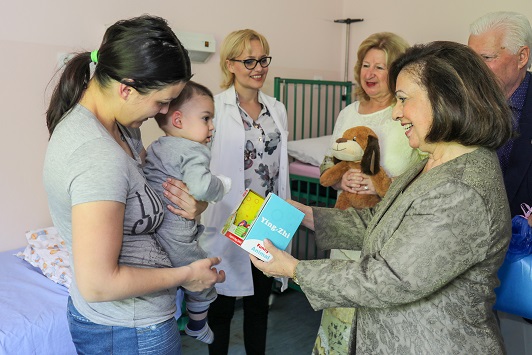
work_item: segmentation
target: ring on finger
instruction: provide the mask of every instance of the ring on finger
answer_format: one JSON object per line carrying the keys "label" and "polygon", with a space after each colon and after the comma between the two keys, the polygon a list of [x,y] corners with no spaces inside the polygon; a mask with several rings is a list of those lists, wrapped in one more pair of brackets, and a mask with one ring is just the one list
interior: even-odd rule
{"label": "ring on finger", "polygon": [[367,185],[365,185],[364,188],[364,190],[368,190],[369,189]]}

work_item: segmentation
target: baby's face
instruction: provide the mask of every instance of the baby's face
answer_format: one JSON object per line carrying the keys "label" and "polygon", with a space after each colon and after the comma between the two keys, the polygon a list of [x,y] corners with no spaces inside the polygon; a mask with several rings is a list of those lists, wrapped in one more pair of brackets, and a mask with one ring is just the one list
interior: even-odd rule
{"label": "baby's face", "polygon": [[214,101],[208,96],[200,95],[196,95],[182,106],[180,110],[182,114],[182,127],[180,136],[184,138],[204,144],[206,144],[211,141],[214,126],[212,121],[214,114]]}

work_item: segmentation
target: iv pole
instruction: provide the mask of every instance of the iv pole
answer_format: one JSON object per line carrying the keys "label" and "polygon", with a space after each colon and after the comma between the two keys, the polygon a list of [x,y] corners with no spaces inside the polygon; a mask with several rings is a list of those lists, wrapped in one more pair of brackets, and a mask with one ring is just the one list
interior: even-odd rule
{"label": "iv pole", "polygon": [[335,23],[345,23],[346,25],[346,43],[345,62],[344,77],[344,81],[348,82],[348,70],[349,54],[350,28],[350,24],[356,22],[361,22],[364,20],[362,19],[353,19],[348,18],[344,19],[334,20]]}

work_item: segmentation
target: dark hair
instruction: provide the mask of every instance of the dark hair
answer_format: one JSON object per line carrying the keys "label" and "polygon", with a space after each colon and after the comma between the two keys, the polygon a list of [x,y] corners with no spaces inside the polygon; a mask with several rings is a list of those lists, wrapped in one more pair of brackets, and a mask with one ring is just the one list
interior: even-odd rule
{"label": "dark hair", "polygon": [[[118,21],[107,29],[97,53],[97,63],[95,67],[93,79],[102,87],[107,87],[112,80],[118,81],[134,88],[141,94],[145,94],[152,90],[160,89],[168,85],[189,80],[192,76],[190,60],[188,53],[164,19],[149,15],[144,15],[139,17]],[[78,103],[89,82],[91,57],[90,51],[78,54],[67,63],[58,83],[53,92],[46,115],[48,129],[51,136],[56,126],[61,120],[64,114]]]}
{"label": "dark hair", "polygon": [[210,97],[214,101],[214,97],[211,91],[205,86],[194,81],[190,80],[184,87],[179,96],[171,101],[167,114],[163,114],[159,113],[155,115],[155,119],[160,127],[167,123],[166,120],[167,117],[172,115],[172,113],[179,109],[187,102],[197,95]]}
{"label": "dark hair", "polygon": [[511,136],[512,128],[512,115],[505,97],[492,72],[476,53],[465,45],[453,42],[443,41],[436,41],[431,43],[413,46],[394,62],[389,71],[389,86],[395,90],[398,75],[403,70],[412,75],[427,92],[433,114],[433,122],[425,140],[432,143],[441,142],[457,142],[466,146],[478,145],[492,149],[496,149],[503,145]]}

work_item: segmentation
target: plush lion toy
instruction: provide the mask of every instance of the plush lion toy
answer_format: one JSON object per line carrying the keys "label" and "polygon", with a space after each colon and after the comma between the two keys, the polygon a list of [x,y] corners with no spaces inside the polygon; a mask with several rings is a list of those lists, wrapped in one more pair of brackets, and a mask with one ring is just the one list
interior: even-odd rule
{"label": "plush lion toy", "polygon": [[380,158],[380,150],[377,136],[370,128],[363,126],[356,126],[345,131],[342,137],[336,140],[336,142],[333,146],[333,154],[335,165],[323,172],[320,178],[320,183],[324,186],[332,186],[341,180],[345,172],[352,168],[361,170],[362,172],[370,177],[378,195],[370,194],[357,194],[344,191],[340,194],[335,205],[336,208],[345,209],[350,207],[361,208],[373,207],[379,202],[381,197],[386,193],[391,183],[391,180],[379,164]]}

